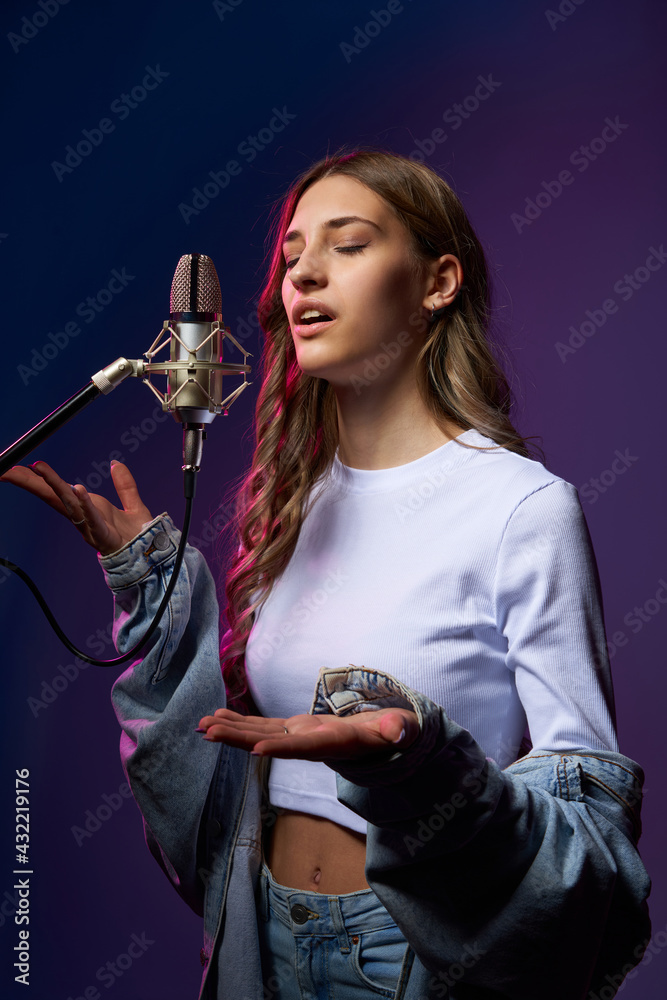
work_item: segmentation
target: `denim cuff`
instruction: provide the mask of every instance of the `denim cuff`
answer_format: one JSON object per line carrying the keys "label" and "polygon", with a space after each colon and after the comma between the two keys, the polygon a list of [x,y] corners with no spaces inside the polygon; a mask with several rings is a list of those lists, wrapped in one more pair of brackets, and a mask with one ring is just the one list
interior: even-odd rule
{"label": "denim cuff", "polygon": [[372,754],[347,760],[329,759],[324,762],[344,778],[358,785],[382,785],[404,780],[416,771],[433,750],[441,727],[441,716],[439,708],[425,696],[411,689],[387,673],[350,665],[344,668],[321,668],[309,714],[331,714],[343,716],[363,711],[376,711],[389,708],[401,708],[414,712],[419,720],[420,735],[407,749],[391,752],[389,756],[382,754]]}
{"label": "denim cuff", "polygon": [[98,561],[103,570],[106,582],[112,591],[117,592],[134,585],[144,579],[156,567],[175,556],[182,533],[175,526],[170,516],[165,512],[145,524],[137,535],[122,547],[114,552],[103,556],[98,553]]}

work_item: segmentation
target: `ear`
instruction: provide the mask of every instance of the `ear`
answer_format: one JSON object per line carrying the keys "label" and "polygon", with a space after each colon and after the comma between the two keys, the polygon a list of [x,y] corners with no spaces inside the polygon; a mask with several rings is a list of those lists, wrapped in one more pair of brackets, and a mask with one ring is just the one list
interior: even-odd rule
{"label": "ear", "polygon": [[433,309],[437,311],[450,305],[458,294],[463,283],[463,270],[459,259],[451,254],[445,254],[433,263],[429,271],[427,291],[421,304],[430,314]]}

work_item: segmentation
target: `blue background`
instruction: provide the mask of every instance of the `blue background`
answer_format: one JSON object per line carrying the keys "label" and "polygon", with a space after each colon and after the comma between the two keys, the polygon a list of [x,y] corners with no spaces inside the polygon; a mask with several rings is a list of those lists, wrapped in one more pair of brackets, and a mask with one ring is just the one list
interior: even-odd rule
{"label": "blue background", "polygon": [[[621,749],[647,770],[642,854],[653,879],[654,949],[622,991],[624,1000],[660,1000],[667,977],[667,885],[664,854],[664,773],[660,752],[666,688],[664,649],[667,564],[664,529],[664,268],[625,282],[667,238],[664,197],[665,7],[657,2],[568,2],[548,8],[529,2],[404,2],[382,29],[363,28],[387,4],[338,0],[310,5],[190,2],[86,4],[35,1],[2,5],[3,138],[0,255],[3,278],[3,449],[120,355],[141,357],[167,317],[171,277],[181,254],[200,251],[213,257],[221,279],[224,319],[258,361],[259,347],[254,307],[261,284],[269,210],[297,173],[339,145],[379,145],[424,159],[456,188],[486,248],[496,287],[496,324],[512,360],[516,423],[523,434],[541,437],[549,468],[578,487],[598,557],[614,673]],[[90,666],[56,692],[73,658],[54,637],[25,586],[0,572],[3,839],[0,860],[0,931],[3,995],[72,1000],[92,986],[125,1000],[197,996],[201,922],[181,902],[145,849],[137,806],[127,799],[80,845],[72,832],[123,785],[116,721],[109,701],[112,672]],[[112,452],[128,461],[150,511],[182,518],[181,434],[172,419],[156,421],[154,398],[136,380],[94,403],[35,453],[68,478],[113,498],[107,465]],[[76,538],[70,525],[35,499],[3,483],[0,551],[35,577],[67,633],[91,653],[113,656],[106,632],[112,603],[92,552]],[[191,531],[219,573],[210,522],[250,457],[255,384],[213,425],[206,447]],[[31,771],[31,990],[22,992],[13,984],[12,953],[18,930],[12,919],[13,769]],[[97,970],[126,952],[133,933],[154,942],[109,988],[96,979]],[[241,169],[195,215],[181,209],[232,159]],[[66,172],[52,167],[106,118],[115,126]],[[106,288],[114,269],[133,278],[91,319],[84,302]],[[607,118],[621,122],[618,136],[582,168],[578,149],[601,135]],[[493,91],[462,119],[446,113],[491,75]],[[149,67],[164,76],[132,109],[116,102],[141,85]],[[273,121],[277,110],[290,117],[281,131],[262,132],[264,147],[251,159],[247,142]],[[567,168],[573,180],[552,198],[545,189]],[[530,223],[517,220],[541,191]],[[618,308],[599,325],[601,311],[610,298]],[[612,470],[617,451],[627,456],[622,471]]]}

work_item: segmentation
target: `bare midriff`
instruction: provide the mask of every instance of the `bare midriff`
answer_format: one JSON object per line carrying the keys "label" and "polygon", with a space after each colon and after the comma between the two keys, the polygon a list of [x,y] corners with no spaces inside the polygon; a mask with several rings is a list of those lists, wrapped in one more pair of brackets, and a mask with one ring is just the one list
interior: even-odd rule
{"label": "bare midriff", "polygon": [[344,827],[330,820],[299,812],[287,810],[277,817],[268,841],[266,861],[274,879],[281,885],[305,891],[336,895],[369,888],[365,876],[366,836]]}

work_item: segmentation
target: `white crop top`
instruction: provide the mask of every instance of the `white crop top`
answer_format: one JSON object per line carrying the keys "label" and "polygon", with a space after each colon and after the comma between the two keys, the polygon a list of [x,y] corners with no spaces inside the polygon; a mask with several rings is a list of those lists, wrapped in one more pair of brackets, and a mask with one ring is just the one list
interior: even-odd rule
{"label": "white crop top", "polygon": [[[548,472],[542,464],[506,450],[472,428],[416,461],[385,470],[358,470],[343,465],[336,456],[331,471],[314,486],[314,498],[291,559],[256,618],[247,643],[245,662],[251,693],[262,715],[287,718],[310,709],[320,668],[353,665],[385,671],[438,704],[503,768],[515,759],[527,722],[534,747],[552,750],[579,748],[617,750],[612,690],[597,569],[588,531],[575,486]],[[321,762],[273,759],[268,785],[272,805],[329,818],[353,830],[366,833],[366,822],[336,800],[336,773]],[[494,449],[487,452],[462,447],[458,442]]]}

